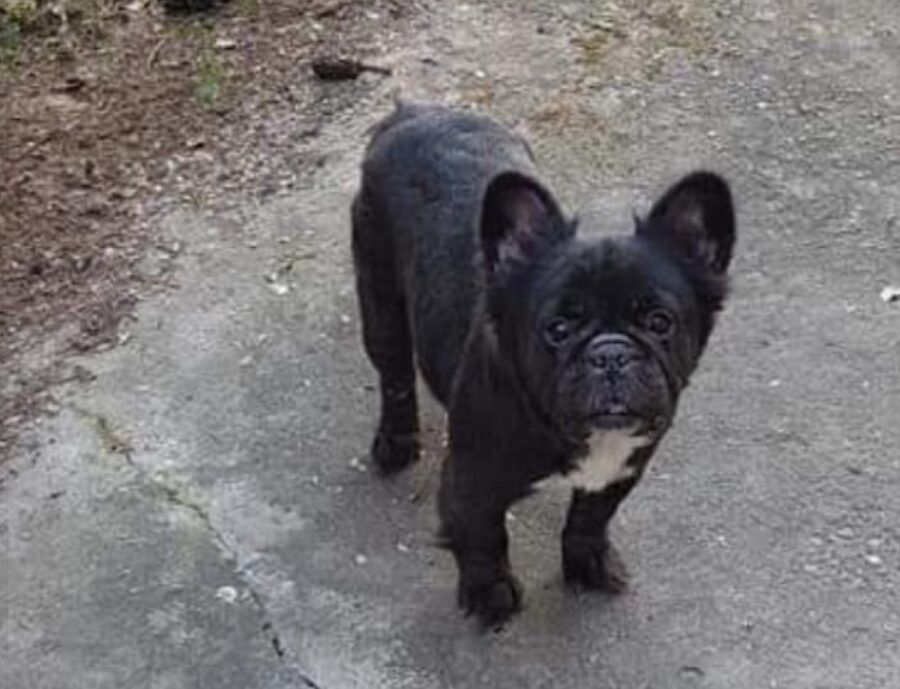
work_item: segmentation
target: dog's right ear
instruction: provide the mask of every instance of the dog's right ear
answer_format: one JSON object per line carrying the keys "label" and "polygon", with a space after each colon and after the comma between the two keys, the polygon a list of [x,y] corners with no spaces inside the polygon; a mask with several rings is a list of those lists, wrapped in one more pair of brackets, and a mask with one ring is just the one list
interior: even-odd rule
{"label": "dog's right ear", "polygon": [[527,260],[553,244],[571,236],[572,230],[567,225],[557,203],[549,192],[537,181],[525,175],[515,172],[506,172],[498,175],[490,181],[485,192],[481,213],[480,231],[482,247],[486,268],[490,272]]}

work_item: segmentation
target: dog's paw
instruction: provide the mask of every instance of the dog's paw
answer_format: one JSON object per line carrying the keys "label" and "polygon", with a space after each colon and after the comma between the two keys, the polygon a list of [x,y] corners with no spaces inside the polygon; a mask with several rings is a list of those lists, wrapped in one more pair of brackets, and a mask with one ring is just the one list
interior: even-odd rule
{"label": "dog's paw", "polygon": [[606,540],[580,539],[563,540],[563,572],[566,583],[582,586],[587,589],[601,591],[612,594],[623,593],[628,587],[628,576],[627,569],[615,547]]}
{"label": "dog's paw", "polygon": [[460,580],[458,591],[458,606],[468,615],[476,615],[484,628],[497,628],[522,608],[522,586],[511,572],[505,571],[497,571],[488,576],[482,573],[465,575]]}
{"label": "dog's paw", "polygon": [[374,438],[371,449],[371,457],[377,468],[385,475],[390,475],[398,472],[416,461],[419,457],[420,448],[417,434],[413,433],[395,434],[389,434],[380,430]]}

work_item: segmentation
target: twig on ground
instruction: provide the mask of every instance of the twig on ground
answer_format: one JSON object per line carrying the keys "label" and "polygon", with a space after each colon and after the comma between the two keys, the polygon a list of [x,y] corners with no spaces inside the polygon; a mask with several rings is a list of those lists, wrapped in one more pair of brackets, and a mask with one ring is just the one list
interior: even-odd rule
{"label": "twig on ground", "polygon": [[351,58],[335,57],[320,57],[312,61],[312,69],[316,76],[324,80],[334,81],[339,80],[350,80],[358,78],[363,72],[367,71],[389,76],[394,72],[389,68],[368,64]]}
{"label": "twig on ground", "polygon": [[165,37],[158,41],[151,51],[147,59],[147,67],[152,68],[162,48],[166,41]]}

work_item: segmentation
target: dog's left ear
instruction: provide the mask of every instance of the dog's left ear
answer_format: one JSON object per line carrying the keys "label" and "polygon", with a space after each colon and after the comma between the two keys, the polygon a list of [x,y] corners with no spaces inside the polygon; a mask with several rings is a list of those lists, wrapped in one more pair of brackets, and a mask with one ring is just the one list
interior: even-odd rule
{"label": "dog's left ear", "polygon": [[723,178],[713,173],[700,171],[689,174],[669,189],[654,206],[646,219],[638,222],[637,234],[654,242],[659,242],[689,258],[705,265],[716,274],[724,274],[730,264],[735,237],[735,218],[731,192],[727,183]]}

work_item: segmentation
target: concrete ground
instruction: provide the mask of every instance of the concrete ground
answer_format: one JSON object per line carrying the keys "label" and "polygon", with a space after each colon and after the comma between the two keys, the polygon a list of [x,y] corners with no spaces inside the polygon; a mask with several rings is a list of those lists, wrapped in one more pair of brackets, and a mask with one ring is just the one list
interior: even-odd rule
{"label": "concrete ground", "polygon": [[[721,0],[701,3],[428,3],[382,56],[397,69],[391,81],[332,87],[360,92],[327,121],[315,143],[328,157],[305,187],[225,214],[177,209],[161,220],[159,231],[184,247],[174,269],[177,288],[144,301],[124,345],[80,362],[96,379],[61,390],[59,413],[36,427],[29,452],[15,460],[0,492],[0,636],[0,684],[5,689],[114,688],[557,688],[890,689],[900,683],[900,306],[878,298],[883,287],[900,283],[900,9],[894,0],[849,3],[832,0]],[[501,633],[481,635],[453,607],[454,570],[448,555],[431,547],[436,466],[442,449],[440,412],[427,410],[428,457],[413,470],[388,482],[375,477],[364,460],[376,411],[372,373],[361,351],[348,252],[348,210],[367,126],[389,109],[390,93],[399,86],[405,95],[479,107],[530,135],[546,173],[570,208],[601,215],[615,231],[679,173],[703,164],[732,179],[741,215],[734,296],[654,469],[622,510],[615,533],[632,572],[632,590],[617,599],[566,592],[560,582],[557,539],[566,495],[550,490],[517,507],[511,522],[514,562],[527,587],[525,612]]]}

